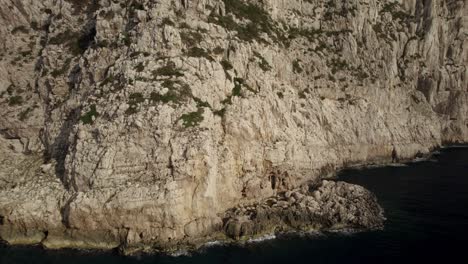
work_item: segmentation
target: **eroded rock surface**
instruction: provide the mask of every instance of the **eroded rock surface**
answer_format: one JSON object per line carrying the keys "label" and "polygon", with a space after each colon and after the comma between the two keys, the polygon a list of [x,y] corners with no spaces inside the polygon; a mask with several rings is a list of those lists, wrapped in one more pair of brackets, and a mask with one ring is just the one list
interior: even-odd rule
{"label": "eroded rock surface", "polygon": [[[446,143],[468,142],[467,32],[466,1],[419,0],[403,1],[366,0],[359,1],[277,0],[199,0],[156,1],[90,0],[0,0],[0,237],[13,244],[41,243],[48,247],[114,248],[119,246],[168,248],[213,238],[224,226],[223,217],[230,208],[257,203],[325,177],[340,168],[355,164],[385,163],[397,158],[404,161]],[[318,210],[303,217],[327,217],[320,223],[370,227],[378,224],[373,199],[363,199],[364,207],[351,207],[339,213],[340,221],[326,211],[327,201],[317,200]],[[350,196],[331,191],[345,203]],[[347,219],[368,212],[370,217]],[[279,222],[283,223],[287,217],[278,212]],[[292,213],[298,205],[288,204]]]}
{"label": "eroded rock surface", "polygon": [[308,230],[324,230],[344,228],[363,229],[378,229],[383,227],[384,216],[375,196],[361,186],[353,185],[342,182],[333,182],[324,180],[319,187],[310,192],[308,188],[289,191],[277,196],[268,198],[260,203],[238,207],[227,211],[225,216],[223,229],[227,236],[236,239],[246,238],[278,232]]}

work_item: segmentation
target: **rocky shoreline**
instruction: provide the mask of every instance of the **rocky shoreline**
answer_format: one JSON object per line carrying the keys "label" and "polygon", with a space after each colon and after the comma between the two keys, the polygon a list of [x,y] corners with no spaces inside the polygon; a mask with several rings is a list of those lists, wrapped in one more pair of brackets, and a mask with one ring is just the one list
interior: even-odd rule
{"label": "rocky shoreline", "polygon": [[300,232],[354,230],[378,230],[383,228],[385,219],[383,210],[378,203],[375,195],[361,186],[335,181],[324,180],[319,183],[305,185],[301,188],[285,192],[260,202],[242,205],[227,210],[222,217],[223,220],[211,235],[197,241],[181,241],[171,246],[167,245],[156,248],[149,245],[132,246],[124,245],[119,246],[119,252],[125,255],[138,254],[144,252],[148,253],[161,252],[171,253],[179,251],[196,250],[214,241],[221,243],[231,243],[240,244],[244,242],[266,237],[284,235],[293,232]]}
{"label": "rocky shoreline", "polygon": [[[169,241],[165,243],[135,242],[139,239],[132,240],[132,232],[125,232],[119,235],[120,239],[116,240],[114,236],[106,232],[98,233],[91,237],[65,229],[51,230],[29,230],[25,229],[16,233],[9,233],[2,216],[0,224],[0,241],[4,246],[27,245],[39,245],[47,249],[53,250],[69,248],[92,250],[117,250],[120,254],[127,255],[146,253],[172,253],[180,251],[196,250],[214,241],[225,243],[241,243],[254,239],[272,235],[281,235],[293,232],[356,230],[378,230],[384,228],[385,217],[384,211],[379,204],[375,195],[361,186],[339,181],[333,176],[341,170],[336,170],[325,175],[328,179],[305,183],[298,187],[290,190],[282,189],[277,195],[269,197],[261,201],[247,201],[220,214],[219,218],[205,227],[194,225],[192,231],[186,227],[186,237],[177,241]],[[389,158],[376,160],[368,164],[352,164],[345,168],[362,168],[388,166],[394,164]],[[434,148],[431,152],[423,153],[418,153],[412,157],[399,157],[399,162],[409,162],[421,159],[427,159],[440,148]],[[190,237],[191,232],[198,234],[198,237]],[[205,229],[206,233],[200,235],[199,230]],[[11,235],[6,239],[2,239],[2,235]],[[198,225],[205,225],[207,222],[199,222]],[[44,184],[48,182],[43,179]]]}
{"label": "rocky shoreline", "polygon": [[[184,239],[173,243],[161,244],[142,243],[128,244],[128,238],[124,237],[120,243],[107,243],[105,239],[90,241],[80,241],[76,237],[71,241],[67,241],[66,229],[62,235],[58,234],[52,239],[48,237],[49,231],[34,234],[34,230],[28,230],[26,236],[9,238],[12,245],[29,245],[40,240],[39,245],[49,249],[73,248],[94,249],[117,249],[121,254],[130,255],[145,252],[149,253],[160,252],[173,252],[183,250],[194,250],[211,241],[220,241],[228,243],[236,243],[272,234],[282,234],[289,232],[338,230],[345,229],[372,230],[383,228],[384,219],[383,210],[378,204],[375,195],[368,191],[363,187],[342,182],[325,180],[312,184],[307,184],[297,189],[286,191],[262,201],[238,206],[227,210],[222,217],[222,221],[212,227],[211,233],[200,239]],[[8,241],[1,241],[8,245]],[[5,234],[4,227],[1,233]]]}
{"label": "rocky shoreline", "polygon": [[47,248],[121,249],[123,253],[193,247],[215,240],[238,241],[266,233],[302,229],[325,229],[347,227],[378,228],[383,218],[373,196],[361,188],[333,182],[322,182],[340,169],[361,164],[380,164],[411,159],[445,143],[468,142],[468,101],[466,4],[462,1],[384,0],[343,1],[339,0],[157,0],[0,0],[0,237],[10,244],[40,244]]}
{"label": "rocky shoreline", "polygon": [[[3,195],[0,199],[2,218],[0,229],[0,239],[11,245],[40,245],[48,249],[62,249],[67,248],[99,250],[116,250],[125,255],[160,252],[173,252],[181,250],[195,250],[211,241],[218,241],[238,243],[253,238],[293,231],[319,231],[349,229],[369,230],[382,228],[384,220],[383,211],[378,204],[374,195],[360,186],[323,179],[334,178],[337,172],[349,167],[384,166],[393,163],[391,156],[382,155],[366,161],[351,163],[341,167],[331,166],[322,169],[320,178],[299,185],[286,173],[280,171],[270,174],[270,182],[276,194],[261,200],[253,199],[246,199],[237,205],[211,218],[202,218],[191,222],[183,227],[184,236],[175,240],[164,240],[145,237],[142,232],[126,228],[105,229],[85,228],[78,229],[73,227],[73,221],[87,222],[96,217],[84,212],[71,217],[72,203],[76,203],[85,197],[89,197],[89,193],[79,193],[66,191],[50,165],[42,165],[34,169],[35,178],[10,187],[4,186],[0,191]],[[409,161],[422,156],[428,156],[435,147],[424,150],[411,147],[407,149],[400,148],[398,159],[402,162]],[[148,217],[148,214],[137,208],[141,216],[135,215],[136,219]],[[39,218],[29,212],[39,211],[44,216]],[[117,221],[126,215],[113,215]],[[148,186],[135,186],[144,190]],[[40,203],[28,198],[35,197]],[[119,192],[125,192],[125,187]],[[105,206],[101,211],[107,210]]]}
{"label": "rocky shoreline", "polygon": [[[231,238],[237,240],[281,232],[292,231],[325,230],[349,228],[354,229],[365,229],[370,230],[382,228],[384,220],[383,211],[374,195],[362,187],[342,182],[324,181],[317,187],[304,186],[304,188],[285,192],[275,197],[271,197],[260,203],[256,204],[237,207],[227,211],[225,215],[223,228],[226,235]],[[312,188],[313,192],[307,189]]]}

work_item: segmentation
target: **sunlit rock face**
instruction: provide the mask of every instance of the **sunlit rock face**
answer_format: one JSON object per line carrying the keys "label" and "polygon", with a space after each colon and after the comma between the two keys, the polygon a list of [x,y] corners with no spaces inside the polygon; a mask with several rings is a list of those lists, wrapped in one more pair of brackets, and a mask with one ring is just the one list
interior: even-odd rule
{"label": "sunlit rock face", "polygon": [[[270,199],[283,199],[286,191],[301,190],[300,195],[313,196],[313,186],[319,188],[321,180],[340,168],[355,164],[381,163],[412,158],[445,143],[468,142],[467,32],[467,7],[465,1],[395,1],[373,0],[355,1],[281,0],[247,1],[236,0],[156,1],[0,0],[0,238],[14,244],[41,243],[50,248],[73,247],[85,248],[172,249],[230,235],[233,225],[224,217],[235,208],[255,207]],[[361,201],[370,212],[368,219],[358,219],[364,228],[379,226],[381,214],[370,197]],[[343,191],[330,191],[336,197],[353,198],[353,188],[343,187]],[[327,215],[320,206],[308,215]],[[342,221],[334,224],[346,226],[352,222]],[[350,210],[346,216],[360,212]]]}

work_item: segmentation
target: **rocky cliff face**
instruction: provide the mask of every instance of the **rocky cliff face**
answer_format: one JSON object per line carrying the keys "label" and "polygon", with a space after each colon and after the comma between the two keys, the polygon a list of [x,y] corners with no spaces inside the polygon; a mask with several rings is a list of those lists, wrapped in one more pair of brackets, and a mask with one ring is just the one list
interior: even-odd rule
{"label": "rocky cliff face", "polygon": [[[232,217],[232,208],[250,206],[250,211],[261,206],[265,199],[282,199],[286,190],[301,189],[302,200],[289,202],[316,212],[330,208],[305,188],[312,183],[321,187],[320,180],[339,168],[355,164],[384,163],[394,158],[407,159],[445,143],[468,141],[467,24],[467,2],[454,0],[362,1],[274,0],[160,0],[100,0],[0,0],[0,237],[11,243],[42,243],[48,247],[110,248],[119,246],[154,245],[163,248],[213,237],[223,230],[236,237],[253,233],[240,231],[242,227],[231,223],[256,222],[245,210]],[[361,227],[379,227],[379,210],[364,209],[375,203],[370,194],[359,192],[370,199],[363,199],[362,212],[371,212],[373,221],[336,219],[325,226],[351,225]],[[341,186],[345,191],[327,190],[337,197],[352,197],[353,190]]]}

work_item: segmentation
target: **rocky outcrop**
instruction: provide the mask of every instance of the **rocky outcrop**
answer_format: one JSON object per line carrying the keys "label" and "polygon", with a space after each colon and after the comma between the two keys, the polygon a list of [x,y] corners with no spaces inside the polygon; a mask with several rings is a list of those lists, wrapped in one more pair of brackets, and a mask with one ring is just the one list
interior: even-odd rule
{"label": "rocky outcrop", "polygon": [[[260,207],[264,200],[319,180],[348,165],[391,162],[392,158],[408,159],[446,143],[468,141],[467,52],[467,9],[465,1],[395,1],[369,0],[352,2],[303,0],[250,0],[150,1],[0,0],[0,231],[0,237],[11,243],[41,243],[48,247],[111,248],[128,245],[163,248],[212,239],[225,225],[223,218],[231,208],[255,204]],[[314,223],[325,228],[338,224],[366,227],[377,226],[378,207],[361,189],[363,207],[357,207],[352,194],[342,194],[339,185],[333,195],[351,205],[337,215],[327,215],[327,201],[317,200],[316,212],[300,214],[303,219],[323,219]],[[266,225],[296,228],[279,211],[277,220]],[[259,217],[248,221],[261,227]],[[287,205],[291,214],[300,205]]]}
{"label": "rocky outcrop", "polygon": [[324,230],[344,228],[367,229],[378,229],[383,227],[383,211],[378,204],[375,196],[362,187],[341,182],[332,182],[324,180],[320,186],[309,193],[309,188],[289,191],[275,197],[271,197],[257,204],[241,206],[227,211],[224,220],[224,232],[231,238],[238,239],[245,237],[249,238],[277,232],[304,230]]}

